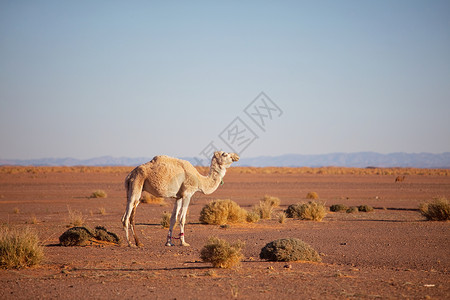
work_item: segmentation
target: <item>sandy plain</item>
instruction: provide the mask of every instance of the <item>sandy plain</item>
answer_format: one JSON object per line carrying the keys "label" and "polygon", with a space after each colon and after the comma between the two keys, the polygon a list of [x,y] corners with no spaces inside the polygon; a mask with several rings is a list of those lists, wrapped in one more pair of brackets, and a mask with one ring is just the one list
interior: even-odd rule
{"label": "sandy plain", "polygon": [[[0,299],[143,299],[374,299],[450,299],[450,222],[427,222],[417,210],[419,203],[440,195],[450,199],[450,177],[447,170],[426,172],[397,169],[392,172],[357,170],[341,172],[332,169],[304,171],[297,169],[279,169],[231,168],[224,179],[224,185],[211,195],[195,194],[190,206],[186,228],[186,240],[191,247],[164,247],[167,230],[159,225],[163,211],[171,212],[173,202],[167,199],[165,205],[141,204],[137,212],[137,230],[145,247],[139,248],[116,246],[60,247],[58,239],[70,223],[69,210],[82,212],[88,227],[102,226],[124,238],[120,220],[126,202],[123,181],[130,168],[119,167],[115,168],[31,168],[1,167],[0,172],[0,222],[12,226],[29,226],[37,232],[45,248],[45,259],[39,266],[18,270],[0,270]],[[349,206],[367,204],[376,208],[374,212],[349,214],[329,212],[322,222],[288,219],[283,225],[274,218],[250,224],[233,224],[227,228],[199,223],[198,218],[203,205],[214,199],[231,199],[249,211],[265,194],[280,198],[281,204],[275,213],[282,211],[290,204],[304,201],[309,191],[315,191],[327,205],[341,203]],[[259,252],[266,243],[283,237],[295,237],[307,242],[321,254],[322,263],[292,262],[268,262],[259,259]],[[240,267],[231,269],[215,269],[200,260],[200,251],[210,236],[216,236],[230,241],[241,240],[245,242],[244,259]],[[109,195],[105,198],[89,198],[90,194],[99,188]],[[396,174],[407,174],[404,182],[395,183]]]}

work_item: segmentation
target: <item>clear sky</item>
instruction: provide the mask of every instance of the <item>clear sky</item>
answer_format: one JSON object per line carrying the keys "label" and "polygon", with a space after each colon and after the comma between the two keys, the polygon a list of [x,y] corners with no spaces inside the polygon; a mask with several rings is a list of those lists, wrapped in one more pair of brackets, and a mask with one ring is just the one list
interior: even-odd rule
{"label": "clear sky", "polygon": [[[0,158],[28,158],[61,157],[87,158],[105,155],[136,157],[164,154],[175,156],[198,156],[212,141],[216,147],[231,150],[224,140],[232,138],[229,130],[253,132],[256,137],[241,154],[247,156],[372,151],[383,153],[398,152],[427,152],[438,153],[450,151],[450,0],[364,1],[34,1],[0,0]],[[259,105],[259,114],[246,114],[244,109],[263,91],[280,110],[270,110]],[[259,127],[249,116],[265,120],[264,128]]]}

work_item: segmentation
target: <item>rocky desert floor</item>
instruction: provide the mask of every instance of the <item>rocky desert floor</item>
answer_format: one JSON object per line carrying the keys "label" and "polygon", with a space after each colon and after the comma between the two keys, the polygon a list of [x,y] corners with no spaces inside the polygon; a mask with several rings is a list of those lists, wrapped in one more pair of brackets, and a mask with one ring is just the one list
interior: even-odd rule
{"label": "rocky desert floor", "polygon": [[[137,231],[145,247],[109,246],[59,247],[59,236],[68,229],[71,219],[70,212],[81,212],[87,227],[103,226],[125,239],[120,220],[125,208],[124,178],[131,168],[23,168],[1,167],[0,172],[0,223],[18,227],[29,227],[37,232],[44,247],[44,260],[40,265],[24,269],[0,270],[0,299],[262,299],[450,299],[450,222],[427,222],[417,209],[420,203],[441,195],[450,200],[450,177],[447,172],[429,174],[418,172],[408,175],[403,182],[395,182],[396,174],[366,174],[357,170],[349,172],[299,172],[283,169],[257,169],[231,168],[217,191],[210,195],[195,194],[190,206],[186,228],[186,240],[191,247],[164,247],[167,230],[160,225],[161,215],[172,210],[173,201],[168,199],[162,204],[141,204],[136,213]],[[202,207],[213,199],[232,199],[248,211],[262,199],[266,194],[280,198],[282,204],[275,211],[274,218],[256,223],[232,224],[228,227],[201,224],[198,220]],[[275,214],[298,202],[306,202],[305,195],[313,190],[327,206],[340,203],[350,206],[366,204],[377,208],[371,213],[328,213],[322,222],[289,219],[283,224],[278,222]],[[284,237],[294,237],[303,240],[319,252],[322,259],[322,263],[294,262],[267,262],[259,258],[260,250],[269,242]],[[242,266],[230,269],[218,269],[200,260],[200,251],[210,236],[217,236],[231,242],[239,240],[244,242]],[[107,198],[88,198],[94,190],[105,190]],[[409,171],[395,170],[400,173]]]}

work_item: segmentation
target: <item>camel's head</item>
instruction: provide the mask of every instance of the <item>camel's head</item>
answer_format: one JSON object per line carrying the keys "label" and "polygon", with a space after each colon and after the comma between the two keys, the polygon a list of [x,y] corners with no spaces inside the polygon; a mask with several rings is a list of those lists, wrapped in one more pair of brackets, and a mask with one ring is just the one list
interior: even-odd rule
{"label": "camel's head", "polygon": [[239,156],[235,153],[229,153],[222,151],[216,151],[214,154],[213,158],[219,166],[227,168],[230,167],[231,163],[239,160]]}

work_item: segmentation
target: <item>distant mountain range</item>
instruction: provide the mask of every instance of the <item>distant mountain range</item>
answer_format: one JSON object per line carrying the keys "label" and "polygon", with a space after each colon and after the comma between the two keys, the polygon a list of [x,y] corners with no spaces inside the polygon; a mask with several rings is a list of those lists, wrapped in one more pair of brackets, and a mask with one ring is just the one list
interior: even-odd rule
{"label": "distant mountain range", "polygon": [[[278,156],[242,157],[238,163],[232,164],[235,166],[243,166],[264,167],[268,166],[285,167],[318,167],[327,166],[350,167],[405,167],[428,168],[450,168],[450,152],[438,154],[426,153],[405,153],[401,152],[397,153],[383,154],[372,152],[359,152],[357,153],[337,153],[313,155],[289,154]],[[88,166],[136,166],[152,159],[151,157],[142,157],[136,158],[103,156],[84,160],[69,158],[50,158],[25,160],[7,159],[0,159],[0,165],[41,166],[75,166],[79,165]],[[189,160],[192,164],[197,165],[199,160],[193,157],[185,157],[181,159]]]}

